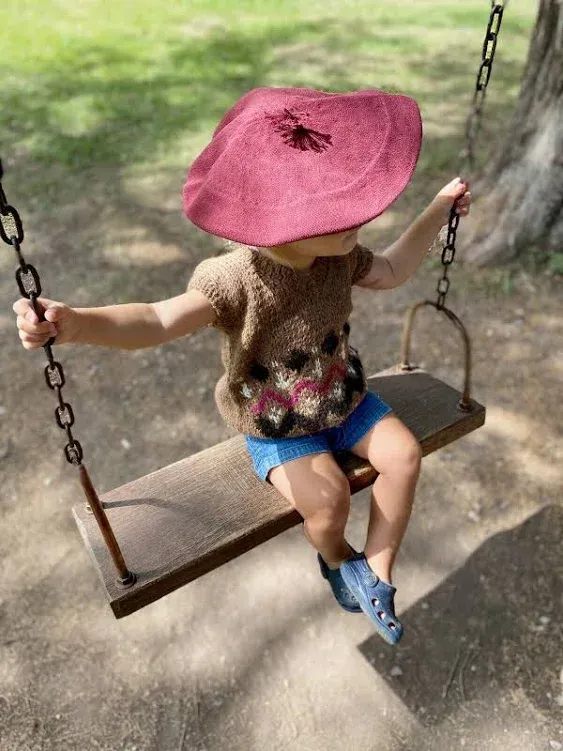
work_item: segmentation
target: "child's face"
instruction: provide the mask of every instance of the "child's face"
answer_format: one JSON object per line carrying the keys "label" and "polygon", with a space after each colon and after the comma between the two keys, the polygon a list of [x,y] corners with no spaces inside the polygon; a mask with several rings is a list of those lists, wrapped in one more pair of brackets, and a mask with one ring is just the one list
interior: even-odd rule
{"label": "child's face", "polygon": [[277,247],[293,251],[298,254],[309,257],[345,255],[352,251],[358,240],[358,233],[359,227],[342,232],[308,238]]}

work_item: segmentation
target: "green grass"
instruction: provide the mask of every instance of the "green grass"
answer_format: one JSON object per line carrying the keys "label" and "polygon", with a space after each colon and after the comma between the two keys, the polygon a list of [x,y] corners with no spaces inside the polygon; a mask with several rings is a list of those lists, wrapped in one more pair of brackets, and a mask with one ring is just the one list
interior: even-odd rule
{"label": "green grass", "polygon": [[[259,85],[293,85],[340,91],[371,87],[408,93],[420,103],[431,148],[422,153],[420,169],[440,172],[455,157],[479,59],[489,6],[485,0],[400,2],[297,2],[293,0],[242,0],[235,2],[99,0],[13,0],[3,13],[0,58],[3,73],[0,91],[0,153],[27,164],[57,167],[52,175],[51,190],[75,172],[102,165],[126,167],[186,163],[205,145],[218,118],[247,90]],[[532,3],[511,4],[507,9],[489,91],[491,118],[503,116],[510,110],[516,94],[535,12]]]}

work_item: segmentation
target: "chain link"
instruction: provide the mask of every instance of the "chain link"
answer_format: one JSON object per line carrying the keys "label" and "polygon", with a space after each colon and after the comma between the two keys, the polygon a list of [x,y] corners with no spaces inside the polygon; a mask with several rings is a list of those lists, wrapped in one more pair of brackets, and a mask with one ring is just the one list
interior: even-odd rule
{"label": "chain link", "polygon": [[[44,321],[45,317],[37,300],[41,293],[41,284],[38,272],[31,264],[27,264],[22,254],[20,245],[25,237],[22,223],[18,213],[8,202],[2,184],[3,171],[2,164],[0,159],[0,236],[3,241],[14,248],[20,265],[14,273],[21,295],[29,300],[40,321]],[[64,448],[65,457],[70,464],[81,465],[83,457],[83,451],[80,442],[74,438],[71,429],[74,423],[74,415],[71,405],[63,400],[62,389],[65,383],[65,378],[62,365],[54,359],[51,346],[56,341],[54,336],[43,345],[48,361],[44,371],[47,386],[56,392],[59,403],[55,410],[55,416],[58,426],[66,432],[68,441]]]}
{"label": "chain link", "polygon": [[[475,144],[480,124],[487,86],[489,82],[503,14],[508,0],[498,2],[492,0],[490,14],[482,50],[482,59],[477,73],[475,90],[472,101],[471,110],[466,123],[466,146],[460,155],[462,162],[460,169],[460,175],[474,168],[474,161]],[[442,251],[441,259],[443,266],[442,276],[438,281],[436,290],[438,294],[436,304],[437,310],[443,310],[450,285],[449,268],[454,261],[456,250],[455,246],[457,230],[461,216],[457,213],[458,198],[450,209],[446,241]]]}
{"label": "chain link", "polygon": [[475,145],[481,122],[482,112],[488,84],[491,76],[493,63],[502,19],[508,0],[491,1],[491,10],[482,50],[482,59],[477,73],[476,82],[470,113],[467,119],[465,132],[466,138],[466,146],[460,155],[472,171],[475,165]]}

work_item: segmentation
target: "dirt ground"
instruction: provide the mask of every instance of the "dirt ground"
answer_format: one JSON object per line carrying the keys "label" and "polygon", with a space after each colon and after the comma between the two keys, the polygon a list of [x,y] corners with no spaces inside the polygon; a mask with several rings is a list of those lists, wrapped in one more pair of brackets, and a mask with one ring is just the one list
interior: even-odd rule
{"label": "dirt ground", "polygon": [[[487,405],[486,426],[425,459],[413,515],[396,565],[397,605],[406,635],[397,649],[384,644],[365,617],[340,611],[317,569],[315,555],[297,527],[125,619],[114,620],[72,517],[71,506],[82,501],[77,477],[62,455],[63,437],[54,420],[55,399],[43,381],[44,352],[25,353],[16,336],[11,306],[16,297],[13,254],[1,253],[0,500],[0,751],[350,751],[453,751],[537,751],[563,749],[563,538],[561,397],[563,310],[560,280],[544,274],[454,268],[450,304],[470,329],[474,346],[473,397]],[[165,298],[181,292],[195,263],[221,246],[181,218],[178,199],[183,173],[166,171],[155,177],[117,181],[114,173],[86,175],[55,203],[26,196],[24,181],[8,195],[21,212],[28,234],[23,248],[42,276],[45,295],[79,306]],[[84,446],[85,462],[100,493],[231,436],[213,404],[213,387],[221,372],[218,332],[207,330],[157,349],[132,352],[63,346],[56,351],[68,377],[64,393],[76,413],[75,433]],[[397,362],[403,312],[409,301],[433,295],[439,271],[427,262],[409,283],[387,293],[356,290],[351,334],[370,374]],[[461,383],[461,352],[455,333],[429,312],[417,329],[416,361],[455,386]],[[359,239],[374,248],[406,226],[411,206],[399,201],[393,210],[364,230]],[[348,538],[357,547],[364,545],[369,490],[354,496]]]}

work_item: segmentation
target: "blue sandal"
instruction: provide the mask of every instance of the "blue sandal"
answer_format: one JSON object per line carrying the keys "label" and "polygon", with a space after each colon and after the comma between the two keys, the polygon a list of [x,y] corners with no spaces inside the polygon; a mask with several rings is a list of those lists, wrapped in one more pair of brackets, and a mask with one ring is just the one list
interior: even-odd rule
{"label": "blue sandal", "polygon": [[319,552],[317,556],[322,576],[327,579],[331,587],[333,594],[340,606],[348,612],[361,613],[362,609],[357,599],[345,583],[339,569],[330,569]]}
{"label": "blue sandal", "polygon": [[360,603],[361,608],[375,624],[379,633],[386,642],[393,645],[399,642],[403,634],[403,627],[396,617],[394,607],[394,595],[397,588],[382,580],[373,572],[366,559],[364,553],[356,553],[352,558],[342,563],[339,570],[344,581],[349,589]]}

